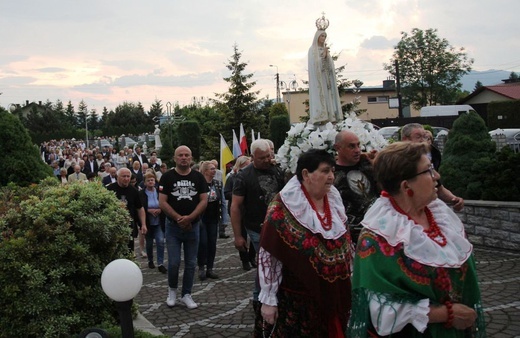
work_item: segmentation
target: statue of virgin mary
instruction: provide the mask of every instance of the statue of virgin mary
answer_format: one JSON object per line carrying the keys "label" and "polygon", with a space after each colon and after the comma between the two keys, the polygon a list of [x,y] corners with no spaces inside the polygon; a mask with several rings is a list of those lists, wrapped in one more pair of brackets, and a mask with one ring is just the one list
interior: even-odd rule
{"label": "statue of virgin mary", "polygon": [[317,30],[314,37],[313,42],[309,50],[308,55],[309,91],[309,112],[310,118],[308,123],[314,125],[326,124],[328,122],[334,123],[342,120],[343,116],[337,84],[334,64],[329,49],[326,44],[327,33],[325,31],[329,24],[327,19],[323,16],[316,21]]}

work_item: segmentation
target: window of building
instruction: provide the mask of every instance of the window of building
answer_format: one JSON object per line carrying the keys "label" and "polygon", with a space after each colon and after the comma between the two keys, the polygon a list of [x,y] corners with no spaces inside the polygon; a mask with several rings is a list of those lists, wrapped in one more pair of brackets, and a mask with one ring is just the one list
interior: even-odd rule
{"label": "window of building", "polygon": [[387,103],[389,99],[389,97],[387,96],[368,96],[368,103]]}

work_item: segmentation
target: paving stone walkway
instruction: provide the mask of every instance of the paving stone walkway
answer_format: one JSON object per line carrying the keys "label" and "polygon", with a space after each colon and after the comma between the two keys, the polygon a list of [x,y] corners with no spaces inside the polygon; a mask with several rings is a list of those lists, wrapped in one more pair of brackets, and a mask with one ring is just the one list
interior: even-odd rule
{"label": "paving stone walkway", "polygon": [[[200,306],[196,309],[190,310],[180,304],[170,309],[165,303],[167,295],[167,275],[147,267],[147,260],[140,258],[144,280],[142,289],[135,300],[139,305],[139,311],[157,330],[170,337],[200,338],[207,337],[251,337],[254,319],[251,300],[255,270],[246,271],[242,269],[238,254],[233,245],[232,237],[228,239],[219,239],[217,245],[217,255],[214,271],[221,277],[216,280],[207,279],[201,283],[197,278],[192,293],[194,301]],[[475,254],[486,318],[488,338],[505,338],[520,337],[520,253],[484,247],[475,247]],[[182,282],[182,268],[180,279]]]}

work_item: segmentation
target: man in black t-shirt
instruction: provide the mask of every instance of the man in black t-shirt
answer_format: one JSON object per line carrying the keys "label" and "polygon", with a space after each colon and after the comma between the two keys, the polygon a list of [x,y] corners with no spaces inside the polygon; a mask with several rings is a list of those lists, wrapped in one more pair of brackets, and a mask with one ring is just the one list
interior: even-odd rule
{"label": "man in black t-shirt", "polygon": [[350,131],[342,131],[337,134],[335,141],[335,148],[337,152],[337,159],[335,169],[335,176],[334,185],[340,192],[348,219],[353,243],[356,244],[359,233],[361,229],[360,223],[364,217],[365,213],[379,195],[379,191],[375,182],[373,173],[372,164],[369,157],[376,154],[361,155],[360,141],[356,134]]}
{"label": "man in black t-shirt", "polygon": [[112,183],[107,186],[107,189],[115,192],[117,198],[125,204],[126,208],[129,212],[132,219],[130,226],[132,229],[132,235],[129,241],[129,248],[133,253],[134,247],[134,240],[137,236],[138,226],[140,223],[140,228],[143,234],[146,234],[147,230],[145,218],[145,212],[140,199],[137,189],[130,184],[131,173],[129,169],[125,168],[121,168],[117,173],[117,178],[116,182]]}
{"label": "man in black t-shirt", "polygon": [[185,265],[181,297],[181,302],[190,309],[198,307],[191,297],[191,293],[194,279],[200,234],[200,217],[207,205],[208,195],[208,185],[204,177],[200,172],[191,170],[190,166],[192,159],[191,150],[186,146],[180,146],[175,150],[174,159],[176,167],[162,175],[159,186],[159,204],[166,217],[165,233],[168,257],[168,296],[166,302],[169,307],[174,307],[176,300],[180,265],[181,261],[181,246],[184,246],[184,257]]}
{"label": "man in black t-shirt", "polygon": [[[276,166],[272,164],[272,155],[269,143],[264,139],[258,139],[251,144],[251,153],[252,163],[247,166],[238,172],[234,178],[231,207],[231,220],[234,236],[234,243],[236,248],[240,251],[247,251],[247,243],[242,235],[241,228],[242,224],[244,225],[252,244],[258,253],[259,247],[261,227],[267,212],[268,205],[276,194],[284,187],[284,177],[282,171]],[[258,278],[255,278],[255,289],[253,293],[253,303],[255,310],[255,315],[258,317],[259,306],[258,297],[260,290]]]}

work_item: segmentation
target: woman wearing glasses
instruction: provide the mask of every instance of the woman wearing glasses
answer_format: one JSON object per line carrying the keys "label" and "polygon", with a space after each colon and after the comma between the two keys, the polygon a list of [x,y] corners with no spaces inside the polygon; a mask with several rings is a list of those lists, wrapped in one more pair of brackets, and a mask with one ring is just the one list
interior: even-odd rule
{"label": "woman wearing glasses", "polygon": [[[428,136],[422,125],[417,123],[410,123],[402,127],[401,132],[401,140],[403,141],[419,143],[422,142],[428,142]],[[441,200],[452,206],[455,211],[459,211],[463,209],[464,205],[464,198],[456,196],[438,180],[437,182],[438,196]],[[427,155],[437,171],[440,167],[441,163],[441,152],[431,144],[429,146]]]}
{"label": "woman wearing glasses", "polygon": [[428,151],[426,143],[398,142],[390,145],[377,155],[374,165],[375,177],[383,191],[380,197],[367,212],[361,224],[365,227],[361,232],[356,252],[352,282],[353,293],[351,321],[349,327],[351,337],[418,337],[485,337],[484,321],[474,259],[472,253],[472,246],[466,238],[463,225],[455,213],[443,202],[437,198],[437,181],[441,178],[427,156]]}

